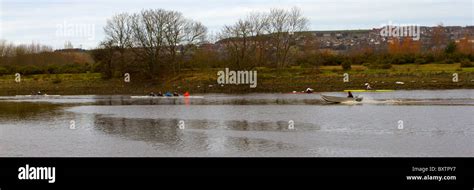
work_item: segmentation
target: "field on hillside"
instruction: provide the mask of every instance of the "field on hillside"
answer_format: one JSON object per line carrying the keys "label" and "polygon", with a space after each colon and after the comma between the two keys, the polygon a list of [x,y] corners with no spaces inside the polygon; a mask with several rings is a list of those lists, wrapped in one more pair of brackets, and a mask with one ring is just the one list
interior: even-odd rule
{"label": "field on hillside", "polygon": [[[195,93],[205,93],[214,92],[221,93],[282,92],[301,91],[309,87],[319,91],[340,91],[346,89],[363,88],[366,82],[371,83],[374,88],[383,89],[441,89],[474,88],[474,68],[460,68],[460,64],[431,64],[421,65],[409,64],[407,65],[393,65],[391,69],[381,70],[373,70],[361,65],[354,65],[350,71],[343,71],[340,66],[323,66],[318,69],[312,68],[291,67],[286,69],[256,68],[258,75],[257,88],[251,88],[247,85],[217,85],[217,72],[222,69],[184,70],[178,76],[164,76],[162,80],[149,81],[136,76],[131,75],[131,80],[128,84],[121,78],[106,80],[102,79],[100,73],[68,74],[47,74],[22,76],[20,83],[15,82],[15,76],[11,75],[0,76],[0,95],[7,95],[30,94],[39,90],[44,91],[49,94],[73,95],[78,94],[146,94],[152,91],[176,91],[180,92],[189,91]],[[343,73],[349,73],[349,82],[343,82]],[[459,82],[453,82],[453,73],[458,73]],[[395,83],[403,81],[403,85]]]}

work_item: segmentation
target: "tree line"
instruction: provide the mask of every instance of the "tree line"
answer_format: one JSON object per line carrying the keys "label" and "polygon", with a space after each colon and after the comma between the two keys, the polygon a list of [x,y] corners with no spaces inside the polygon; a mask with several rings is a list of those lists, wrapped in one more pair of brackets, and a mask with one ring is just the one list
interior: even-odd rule
{"label": "tree line", "polygon": [[[434,28],[431,40],[432,46],[427,50],[422,50],[420,41],[415,41],[410,38],[391,38],[385,51],[376,51],[370,47],[363,47],[340,54],[325,50],[319,50],[313,35],[308,35],[309,21],[298,8],[290,9],[271,9],[267,12],[253,12],[229,25],[225,25],[216,35],[209,35],[207,27],[200,22],[186,17],[180,12],[161,9],[149,9],[134,13],[119,13],[108,19],[104,28],[105,38],[96,49],[83,53],[53,52],[51,47],[34,43],[26,45],[16,45],[0,40],[0,74],[19,72],[25,74],[101,72],[104,78],[122,77],[124,73],[138,73],[147,78],[158,78],[168,75],[177,75],[183,69],[219,68],[228,67],[234,69],[244,69],[248,70],[260,67],[285,68],[291,66],[298,66],[316,68],[323,65],[340,65],[346,70],[351,69],[351,65],[365,65],[373,69],[388,69],[393,64],[459,63],[466,67],[471,67],[474,60],[474,52],[472,44],[473,37],[468,35],[456,42],[449,41],[442,25]],[[304,44],[298,43],[304,37]]]}
{"label": "tree line", "polygon": [[151,9],[132,14],[124,13],[116,15],[109,19],[104,29],[107,38],[101,43],[101,47],[93,52],[93,56],[97,61],[101,63],[103,74],[108,78],[115,76],[123,71],[134,72],[139,72],[147,75],[148,77],[153,78],[163,72],[171,72],[176,73],[180,70],[183,63],[183,59],[187,56],[189,51],[196,48],[196,45],[205,41],[207,33],[207,28],[200,22],[184,17],[182,13],[175,11],[169,11],[161,9]]}
{"label": "tree line", "polygon": [[277,67],[284,67],[288,65],[294,51],[294,41],[296,37],[295,33],[308,29],[308,19],[302,16],[300,9],[294,8],[290,10],[273,9],[268,13],[252,13],[247,18],[238,20],[235,24],[224,26],[221,32],[216,35],[218,44],[226,51],[220,52],[214,49],[203,48],[206,44],[210,44],[208,37],[208,29],[201,23],[184,17],[182,13],[160,9],[144,10],[135,14],[123,13],[114,16],[108,20],[104,30],[107,38],[101,43],[101,47],[93,53],[94,57],[101,65],[106,77],[111,77],[119,75],[124,72],[138,72],[143,73],[152,78],[163,73],[171,73],[175,74],[183,68],[216,66],[225,65],[229,67],[250,69],[256,66],[273,65]]}
{"label": "tree line", "polygon": [[94,60],[86,53],[62,53],[54,52],[52,46],[43,45],[38,43],[22,44],[17,45],[5,40],[0,40],[0,75],[5,74],[19,73],[24,74],[46,74],[69,73],[81,73],[89,71],[93,71],[92,65],[93,67]]}
{"label": "tree line", "polygon": [[[472,36],[467,36],[457,43],[448,41],[442,25],[433,29],[432,46],[428,51],[422,51],[421,41],[415,41],[410,38],[393,38],[384,52],[375,51],[369,47],[353,50],[343,54],[332,53],[325,50],[318,50],[313,40],[305,32],[309,27],[309,21],[297,7],[290,9],[272,9],[267,12],[254,12],[230,25],[225,25],[215,37],[215,41],[209,40],[206,27],[199,22],[188,19],[178,12],[159,9],[155,10],[144,10],[139,13],[132,14],[126,13],[118,14],[107,21],[107,26],[104,28],[107,38],[93,56],[101,63],[105,75],[109,77],[119,76],[125,72],[139,72],[151,77],[169,73],[175,74],[183,68],[193,69],[204,68],[219,68],[226,67],[249,70],[258,67],[283,68],[296,65],[316,68],[322,65],[341,65],[346,69],[350,69],[353,64],[365,65],[373,69],[388,69],[393,64],[455,63],[462,62],[464,67],[472,66],[471,62],[474,61],[472,43]],[[307,39],[304,45],[296,43],[301,38]]]}

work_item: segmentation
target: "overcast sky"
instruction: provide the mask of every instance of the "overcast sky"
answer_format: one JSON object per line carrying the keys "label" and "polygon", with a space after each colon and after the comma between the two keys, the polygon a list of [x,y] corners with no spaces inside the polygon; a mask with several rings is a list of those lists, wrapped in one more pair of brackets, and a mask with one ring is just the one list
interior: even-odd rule
{"label": "overcast sky", "polygon": [[433,26],[439,23],[446,25],[474,25],[474,9],[473,0],[340,0],[237,0],[233,1],[225,0],[93,0],[0,0],[0,38],[16,43],[26,43],[37,42],[53,46],[55,48],[64,48],[64,41],[71,41],[75,47],[94,48],[104,37],[103,28],[107,19],[115,14],[123,12],[138,12],[143,9],[158,8],[180,11],[187,17],[200,21],[206,25],[212,33],[219,31],[223,25],[233,23],[240,18],[253,11],[267,11],[272,8],[290,8],[295,6],[301,8],[305,16],[310,19],[310,30],[364,29],[379,27],[390,22],[398,24],[412,24]]}

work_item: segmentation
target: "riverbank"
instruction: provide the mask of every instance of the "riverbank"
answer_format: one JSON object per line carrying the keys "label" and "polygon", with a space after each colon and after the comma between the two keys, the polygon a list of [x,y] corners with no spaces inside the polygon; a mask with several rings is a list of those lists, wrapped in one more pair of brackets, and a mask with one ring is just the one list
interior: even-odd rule
{"label": "riverbank", "polygon": [[[128,83],[119,78],[104,80],[99,73],[69,74],[48,74],[23,76],[20,83],[15,82],[15,76],[11,75],[0,76],[0,96],[11,95],[30,94],[36,91],[40,90],[50,94],[75,95],[94,94],[100,95],[115,94],[146,94],[150,92],[167,91],[176,91],[181,92],[188,91],[192,93],[255,93],[259,92],[284,93],[295,91],[302,91],[309,87],[319,91],[341,91],[345,89],[363,89],[365,83],[369,82],[373,88],[380,89],[412,90],[417,89],[474,89],[474,68],[460,68],[459,64],[434,64],[418,65],[411,64],[407,65],[395,65],[389,70],[372,70],[360,65],[352,66],[351,71],[343,71],[340,66],[323,66],[318,69],[295,67],[284,69],[256,68],[258,75],[256,88],[251,88],[247,85],[217,85],[217,72],[222,69],[183,70],[180,75],[172,77],[163,77],[167,79],[151,81],[142,79],[138,76],[131,75]],[[453,82],[453,73],[458,73],[458,82]],[[344,82],[344,73],[349,74],[349,82]],[[404,82],[398,85],[397,82]]]}

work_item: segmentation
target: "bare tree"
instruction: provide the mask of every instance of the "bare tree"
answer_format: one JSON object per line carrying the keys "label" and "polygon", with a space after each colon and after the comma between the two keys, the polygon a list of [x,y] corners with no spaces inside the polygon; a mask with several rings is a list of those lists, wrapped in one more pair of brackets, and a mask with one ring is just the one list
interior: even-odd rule
{"label": "bare tree", "polygon": [[[196,51],[197,44],[198,45],[204,43],[207,39],[207,34],[208,30],[206,26],[205,26],[200,22],[195,21],[191,20],[187,20],[186,25],[183,31],[184,35],[181,42],[179,43],[181,48],[180,47],[181,58],[185,57],[187,52],[191,50]],[[178,62],[178,70],[180,70],[181,66],[180,62]]]}
{"label": "bare tree", "polygon": [[107,23],[105,27],[104,26],[104,31],[107,37],[107,39],[106,40],[111,42],[113,44],[110,44],[119,48],[119,49],[123,49],[130,48],[132,45],[132,20],[131,16],[127,13],[122,13],[112,17],[111,19],[107,20]]}
{"label": "bare tree", "polygon": [[115,69],[115,65],[113,60],[114,58],[114,51],[115,53],[114,45],[115,45],[112,40],[106,40],[102,42],[101,42],[99,48],[93,51],[92,50],[92,55],[96,61],[100,62],[101,70],[101,71],[104,75],[103,74],[103,78],[108,79],[113,77],[113,73]]}
{"label": "bare tree", "polygon": [[177,66],[179,70],[179,62],[177,59],[178,48],[179,48],[184,38],[185,29],[187,24],[187,21],[181,13],[174,11],[169,11],[168,13],[167,11],[167,16],[165,19],[166,24],[164,36],[166,44],[166,48],[168,52],[168,62],[171,66],[175,75],[176,72],[176,68]]}
{"label": "bare tree", "polygon": [[252,27],[251,23],[247,20],[242,20],[241,18],[238,22],[231,26],[225,26],[221,34],[221,39],[223,39],[222,43],[225,45],[228,55],[231,60],[237,68],[244,68],[248,66],[250,60],[250,56],[252,48],[251,38],[252,36]]}
{"label": "bare tree", "polygon": [[265,63],[267,59],[266,59],[268,51],[268,36],[265,30],[268,26],[269,22],[269,16],[265,14],[256,12],[249,14],[247,18],[251,25],[251,35],[254,36],[254,40],[252,41],[254,46],[255,52],[254,59],[255,57],[255,66],[257,66],[261,65]]}
{"label": "bare tree", "polygon": [[169,64],[171,64],[174,72],[179,71],[182,61],[178,59],[178,55],[182,58],[187,50],[189,48],[196,44],[201,42],[205,40],[207,29],[202,23],[193,21],[185,18],[180,12],[172,11],[167,12],[165,34],[166,46]]}
{"label": "bare tree", "polygon": [[[112,44],[112,47],[118,49],[123,57],[127,50],[131,49],[137,59],[141,59],[140,61],[146,64],[145,70],[152,77],[157,73],[159,68],[171,68],[175,71],[180,69],[181,60],[179,58],[183,56],[185,51],[188,47],[192,46],[205,40],[207,28],[199,22],[192,21],[186,18],[179,12],[160,9],[152,9],[148,10],[143,10],[139,13],[131,15],[124,13],[115,16],[108,21],[104,30],[107,36],[106,44]],[[126,64],[122,61],[121,65]]]}
{"label": "bare tree", "polygon": [[442,22],[435,27],[433,29],[431,41],[431,48],[433,52],[438,54],[441,53],[444,48],[444,45],[447,44],[445,28],[444,27]]}
{"label": "bare tree", "polygon": [[[121,71],[126,65],[126,61],[127,59],[126,54],[128,49],[132,48],[133,38],[132,40],[133,35],[132,30],[133,21],[131,16],[127,13],[122,13],[114,16],[108,20],[106,26],[104,27],[104,31],[106,35],[105,41],[101,43],[102,48],[112,49],[107,51],[113,52],[117,51],[119,55],[119,64],[113,64],[111,58],[109,61],[111,62],[107,68],[112,69],[117,69],[118,66]],[[115,53],[108,52],[112,55]],[[110,56],[113,58],[115,56]],[[106,74],[111,74],[110,72]]]}
{"label": "bare tree", "polygon": [[[309,20],[302,16],[301,9],[295,8],[290,10],[278,9],[273,9],[268,13],[252,13],[247,16],[245,20],[240,20],[232,26],[225,26],[222,31],[221,42],[226,46],[227,52],[237,66],[250,65],[257,66],[263,64],[269,59],[278,67],[282,67],[287,65],[288,60],[291,55],[291,50],[295,45],[295,40],[301,31],[307,30]],[[250,61],[254,64],[246,63]]]}
{"label": "bare tree", "polygon": [[156,74],[157,68],[161,66],[160,59],[162,55],[165,45],[165,36],[167,13],[164,9],[157,9],[155,10],[145,10],[138,14],[134,14],[132,18],[133,20],[132,29],[133,33],[134,45],[137,51],[136,52],[139,56],[144,58],[147,64],[148,68],[147,68],[152,78],[155,72]]}
{"label": "bare tree", "polygon": [[5,40],[0,40],[0,57],[2,57],[6,56],[7,48],[8,48],[7,45],[7,41]]}
{"label": "bare tree", "polygon": [[9,43],[5,40],[0,40],[0,57],[10,57],[15,56],[15,45],[13,43]]}
{"label": "bare tree", "polygon": [[185,30],[184,44],[188,45],[193,44],[197,44],[205,42],[207,38],[207,34],[208,30],[206,26],[205,26],[200,22],[189,20],[188,20]]}
{"label": "bare tree", "polygon": [[284,45],[282,62],[285,66],[289,57],[289,52],[291,48],[295,46],[295,44],[296,38],[300,36],[300,32],[304,31],[308,29],[308,24],[309,22],[307,18],[303,17],[303,16],[300,9],[295,7],[288,12],[289,16],[287,21],[289,26],[287,34],[288,34],[288,40],[285,41]]}
{"label": "bare tree", "polygon": [[300,9],[295,7],[288,11],[281,9],[272,9],[269,16],[269,24],[267,29],[271,36],[272,40],[272,44],[275,50],[275,60],[278,67],[286,66],[289,55],[289,52],[298,34],[296,33],[303,31],[307,29],[309,23],[307,18],[303,17]]}

